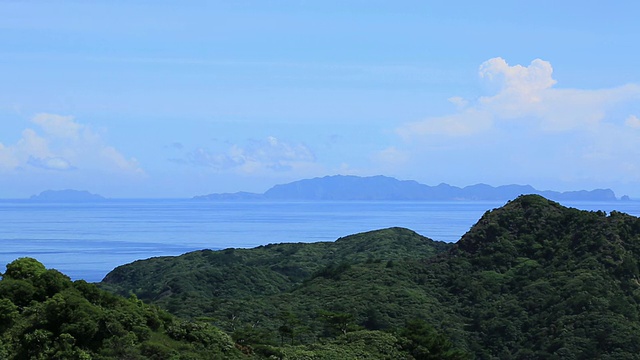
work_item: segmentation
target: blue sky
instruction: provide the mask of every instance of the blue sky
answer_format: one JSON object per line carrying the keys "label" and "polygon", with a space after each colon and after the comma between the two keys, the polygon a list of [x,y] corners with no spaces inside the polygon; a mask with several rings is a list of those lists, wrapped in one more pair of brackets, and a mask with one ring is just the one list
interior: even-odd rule
{"label": "blue sky", "polygon": [[459,186],[475,184],[530,184],[541,190],[613,189],[618,194],[640,198],[640,71],[637,66],[640,5],[634,2],[488,1],[483,2],[367,1],[39,1],[0,1],[0,198],[23,198],[47,189],[80,189],[112,197],[187,197],[215,192],[264,191],[275,184],[333,174],[384,175],[435,185],[444,182]]}

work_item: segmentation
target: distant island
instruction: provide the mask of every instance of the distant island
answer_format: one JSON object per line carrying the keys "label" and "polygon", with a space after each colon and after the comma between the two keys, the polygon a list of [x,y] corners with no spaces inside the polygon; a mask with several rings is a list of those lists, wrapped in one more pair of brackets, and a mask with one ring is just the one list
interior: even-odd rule
{"label": "distant island", "polygon": [[83,191],[73,190],[68,189],[66,190],[47,190],[40,193],[40,194],[31,196],[29,200],[31,201],[46,202],[89,202],[102,201],[107,200],[103,196],[91,193],[87,191]]}
{"label": "distant island", "polygon": [[[618,200],[611,189],[602,189],[561,192],[547,190],[541,191],[536,189],[529,185],[507,185],[495,187],[484,184],[477,184],[461,188],[443,183],[436,186],[428,186],[412,180],[400,180],[385,176],[375,176],[367,177],[335,175],[318,178],[300,180],[286,184],[276,185],[262,194],[245,192],[229,193],[216,193],[207,195],[195,196],[196,200],[224,201],[235,200],[281,200],[304,201],[504,201],[513,199],[524,194],[533,194],[540,195],[555,201],[614,201]],[[624,196],[624,200],[628,200],[628,196]]]}

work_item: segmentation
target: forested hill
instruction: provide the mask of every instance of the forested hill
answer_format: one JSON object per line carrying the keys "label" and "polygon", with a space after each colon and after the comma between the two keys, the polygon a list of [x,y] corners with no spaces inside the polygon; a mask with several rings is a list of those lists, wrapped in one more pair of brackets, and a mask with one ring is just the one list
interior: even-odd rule
{"label": "forested hill", "polygon": [[208,323],[181,320],[153,306],[144,304],[134,296],[123,298],[99,289],[96,285],[81,280],[72,282],[67,276],[53,269],[46,269],[43,264],[32,258],[20,258],[8,264],[0,282],[0,359],[58,359],[62,360],[119,359],[141,360],[146,359],[242,359],[247,358],[235,345],[231,337]]}
{"label": "forested hill", "polygon": [[[231,333],[237,342],[265,351],[287,343],[293,344],[298,351],[320,341],[348,341],[345,337],[363,330],[381,330],[389,334],[430,333],[398,346],[413,354],[416,359],[428,358],[422,349],[460,349],[480,359],[528,359],[551,358],[584,359],[640,359],[640,275],[637,260],[640,256],[640,219],[626,214],[582,211],[566,207],[537,195],[520,196],[500,208],[488,212],[454,245],[433,242],[408,230],[395,228],[346,237],[333,243],[271,245],[249,250],[234,249],[190,253],[180,257],[149,259],[118,268],[105,278],[103,286],[122,293],[132,292],[141,298],[182,316],[203,316]],[[281,358],[304,358],[279,349]],[[440,339],[432,343],[424,339]]]}
{"label": "forested hill", "polygon": [[[270,321],[289,321],[288,325],[281,324],[276,331],[281,341],[266,340],[269,336],[258,323],[245,328],[231,318],[230,336],[212,324],[213,318],[179,319],[153,305],[145,304],[128,290],[127,298],[112,294],[84,281],[72,281],[65,275],[31,258],[20,258],[8,264],[0,282],[0,359],[17,360],[25,359],[96,360],[124,359],[137,360],[259,359],[419,359],[425,354],[441,359],[467,359],[466,353],[453,347],[448,338],[423,322],[416,321],[390,332],[356,327],[349,318],[337,313],[326,313],[324,323],[331,333],[320,341],[302,342],[298,339],[301,333],[299,323],[293,321],[296,315],[261,313]],[[220,257],[210,251],[195,252],[179,259],[185,262],[175,267],[170,261],[161,263],[168,266],[167,272],[161,267],[140,275],[124,272],[131,280],[144,282],[158,270],[158,277],[177,276],[169,288],[161,288],[165,293],[157,296],[177,299],[192,310],[192,305],[203,306],[198,312],[211,312],[212,307],[225,300],[258,301],[260,294],[278,294],[292,288],[284,283],[300,284],[302,279],[316,276],[337,278],[353,262],[380,262],[382,258],[394,258],[414,248],[416,256],[431,256],[451,245],[431,241],[406,230],[392,229],[380,232],[378,242],[371,242],[366,233],[331,243],[315,244],[304,249],[297,245],[272,245],[250,254],[222,252]],[[215,276],[216,271],[201,273],[210,263],[219,263],[228,269],[222,279]],[[201,293],[217,288],[229,290],[203,298]],[[336,267],[330,259],[332,253],[337,255],[344,262]],[[186,301],[188,296],[200,296],[201,305]],[[311,275],[303,272],[311,269],[319,269]],[[149,295],[150,288],[139,292]],[[323,254],[324,260],[317,259],[317,254]]]}
{"label": "forested hill", "polygon": [[640,276],[637,260],[640,256],[640,219],[620,212],[590,212],[567,208],[538,196],[524,196],[484,215],[480,220],[455,246],[446,257],[427,265],[428,272],[439,278],[438,286],[445,288],[450,307],[466,319],[464,334],[467,347],[484,359],[494,355],[500,358],[538,358],[615,359],[640,357]]}
{"label": "forested hill", "polygon": [[177,257],[161,257],[138,261],[116,268],[106,276],[103,282],[110,289],[125,294],[134,289],[139,298],[161,304],[175,313],[184,316],[211,315],[213,302],[274,295],[289,291],[316,277],[336,277],[352,265],[366,263],[384,263],[403,260],[428,258],[452,248],[453,244],[431,240],[407,229],[392,228],[348,236],[332,242],[272,244],[251,249],[228,249],[220,251],[205,250],[188,253]]}

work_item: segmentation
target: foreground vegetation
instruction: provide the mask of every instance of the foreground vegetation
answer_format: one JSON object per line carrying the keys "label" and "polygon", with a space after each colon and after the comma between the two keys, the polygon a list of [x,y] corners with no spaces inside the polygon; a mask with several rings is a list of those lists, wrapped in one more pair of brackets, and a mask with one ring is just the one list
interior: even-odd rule
{"label": "foreground vegetation", "polygon": [[394,228],[349,236],[330,243],[302,244],[274,244],[251,249],[204,250],[177,257],[161,257],[137,262],[114,269],[100,285],[105,291],[83,281],[73,282],[55,270],[47,270],[34,259],[19,259],[8,265],[0,285],[0,358],[104,359],[117,358],[189,359],[206,358],[333,359],[640,359],[640,219],[621,213],[590,212],[567,208],[539,196],[522,196],[488,213],[456,244],[438,243],[406,229]]}
{"label": "foreground vegetation", "polygon": [[586,359],[640,358],[640,274],[637,260],[640,256],[640,219],[626,214],[582,211],[565,207],[536,195],[520,196],[500,208],[486,213],[456,245],[435,242],[405,229],[389,229],[342,238],[334,243],[271,245],[249,250],[231,249],[217,252],[205,251],[187,254],[181,257],[149,259],[115,269],[104,281],[106,287],[126,295],[132,293],[175,314],[208,321],[229,332],[236,341],[256,349],[285,344],[308,345],[366,329],[398,334],[414,319],[421,320],[455,347],[482,359],[535,359],[539,358]]}
{"label": "foreground vegetation", "polygon": [[35,259],[21,258],[8,264],[0,284],[0,359],[209,359],[213,358],[235,359],[244,358],[228,335],[208,324],[182,321],[154,306],[146,305],[133,296],[127,299],[101,290],[95,285],[80,281],[73,282],[66,276],[55,270],[47,269]]}
{"label": "foreground vegetation", "polygon": [[[322,313],[329,335],[305,342],[298,341],[300,324],[293,314],[272,319],[280,324],[276,330],[280,341],[268,341],[261,326],[243,326],[232,331],[233,337],[213,325],[211,319],[180,319],[154,305],[146,305],[132,292],[126,298],[101,289],[84,281],[72,281],[58,270],[47,269],[34,258],[19,258],[8,265],[0,283],[0,359],[263,359],[467,359],[467,354],[454,348],[449,340],[423,321],[413,321],[394,331],[372,331],[355,325],[347,313]],[[247,291],[242,283],[233,283],[228,292],[245,300]],[[328,266],[312,276],[336,276],[341,266]],[[245,280],[251,277],[251,273],[236,274]],[[184,301],[186,307],[194,310],[194,302]],[[257,283],[274,281],[273,279],[259,278]],[[358,247],[356,252],[367,253],[366,249]],[[389,249],[384,252],[395,253],[397,249]],[[428,247],[424,252],[429,253],[433,250]],[[355,244],[349,242],[347,249]]]}

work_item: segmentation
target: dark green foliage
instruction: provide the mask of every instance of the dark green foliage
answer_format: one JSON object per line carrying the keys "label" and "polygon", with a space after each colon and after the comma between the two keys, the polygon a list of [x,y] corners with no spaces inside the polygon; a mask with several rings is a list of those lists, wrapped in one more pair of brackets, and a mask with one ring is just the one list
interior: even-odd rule
{"label": "dark green foliage", "polygon": [[[232,334],[233,339],[243,346],[261,344],[276,346],[312,344],[319,339],[333,339],[360,329],[378,330],[401,326],[408,317],[401,308],[406,305],[425,302],[435,306],[435,302],[409,289],[413,282],[398,278],[398,272],[405,274],[408,270],[402,266],[386,267],[389,261],[419,265],[418,259],[430,258],[451,248],[452,244],[435,242],[406,229],[392,228],[342,238],[332,243],[266,245],[253,249],[230,249],[222,251],[200,251],[173,258],[156,258],[117,268],[105,278],[103,286],[108,289],[119,289],[123,295],[132,291],[142,299],[153,302],[176,314],[191,318],[203,316]],[[389,292],[389,285],[407,288],[396,293]],[[425,314],[434,307],[430,305],[419,312]],[[354,293],[360,297],[354,304]]]}
{"label": "dark green foliage", "polygon": [[0,298],[8,299],[18,306],[26,306],[36,298],[36,288],[31,281],[21,279],[17,280],[6,277],[0,282]]}
{"label": "dark green foliage", "polygon": [[3,297],[0,301],[0,332],[3,332],[12,327],[19,315],[18,308],[11,300]]}
{"label": "dark green foliage", "polygon": [[[406,229],[392,228],[354,235],[339,239],[335,242],[278,244],[267,245],[252,249],[229,249],[221,251],[206,250],[189,253],[179,257],[163,257],[150,259],[119,267],[107,275],[102,284],[103,288],[126,295],[133,291],[141,300],[153,302],[177,315],[187,317],[214,316],[227,331],[233,332],[238,320],[251,325],[251,319],[269,317],[287,309],[277,309],[264,302],[265,308],[256,308],[257,297],[278,296],[285,294],[314,279],[340,280],[355,264],[366,264],[377,267],[391,260],[428,258],[451,248],[451,244],[433,241]],[[278,326],[274,323],[270,330],[275,332]],[[252,304],[245,307],[245,300]]]}
{"label": "dark green foliage", "polygon": [[3,276],[6,278],[17,280],[24,279],[32,279],[45,272],[47,270],[43,264],[32,258],[19,258],[10,263],[6,265],[6,271]]}
{"label": "dark green foliage", "polygon": [[48,270],[34,259],[22,258],[9,264],[0,285],[0,358],[5,359],[176,359],[180,358],[205,359],[216,357],[232,359],[243,357],[226,334],[206,323],[191,323],[187,325],[155,307],[144,304],[134,296],[127,299],[111,294],[83,281],[72,282],[68,277],[54,270]]}
{"label": "dark green foliage", "polygon": [[351,268],[351,264],[347,263],[348,262],[344,262],[336,265],[332,263],[323,268],[316,272],[311,276],[311,280],[318,277],[322,277],[327,279],[340,280],[341,275],[345,272]]}
{"label": "dark green foliage", "polygon": [[[395,228],[345,237],[333,243],[270,245],[248,250],[240,249],[195,252],[180,257],[151,259],[118,268],[108,275],[103,286],[126,294],[131,293],[187,317],[207,316],[208,320],[230,332],[239,344],[259,355],[290,359],[302,358],[313,359],[358,357],[358,349],[367,348],[369,358],[466,358],[466,351],[481,359],[531,359],[546,358],[605,359],[640,358],[640,223],[638,218],[621,213],[588,212],[564,207],[541,196],[520,196],[501,208],[487,212],[455,246],[433,242],[408,230]],[[5,290],[9,294],[30,289],[16,285]],[[375,350],[370,339],[382,347]],[[285,321],[291,315],[296,321]]]}
{"label": "dark green foliage", "polygon": [[561,357],[571,353],[572,358],[617,358],[623,354],[628,358],[637,358],[640,338],[638,283],[639,274],[634,259],[640,255],[640,219],[620,213],[589,212],[566,208],[538,196],[523,196],[501,208],[485,214],[476,226],[459,241],[449,257],[432,265],[451,294],[450,299],[468,320],[465,341],[471,349],[485,357],[492,355],[502,358],[538,358]]}
{"label": "dark green foliage", "polygon": [[449,339],[422,320],[410,320],[405,327],[400,330],[398,335],[400,336],[402,343],[402,347],[412,356],[417,360],[437,360],[439,359],[462,360],[470,358],[469,354],[455,348]]}
{"label": "dark green foliage", "polygon": [[339,335],[346,335],[350,331],[354,331],[359,329],[359,327],[355,325],[354,315],[350,313],[338,312],[321,311],[319,315],[325,325],[325,330],[327,335],[335,337]]}

